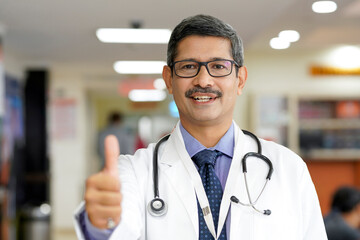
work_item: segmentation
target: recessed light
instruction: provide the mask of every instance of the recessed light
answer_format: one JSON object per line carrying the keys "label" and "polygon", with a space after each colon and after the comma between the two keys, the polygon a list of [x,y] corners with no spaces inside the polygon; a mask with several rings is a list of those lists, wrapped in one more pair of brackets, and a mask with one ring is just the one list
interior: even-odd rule
{"label": "recessed light", "polygon": [[285,31],[281,31],[278,36],[282,39],[289,42],[295,42],[299,40],[300,39],[300,35],[297,31],[293,30],[283,30]]}
{"label": "recessed light", "polygon": [[331,13],[337,10],[337,4],[335,2],[331,1],[317,1],[312,4],[312,10],[317,13]]}
{"label": "recessed light", "polygon": [[274,49],[285,49],[289,48],[290,44],[290,42],[284,40],[278,37],[274,38],[273,37],[270,41],[270,46]]}
{"label": "recessed light", "polygon": [[356,46],[342,46],[333,50],[328,58],[334,66],[346,69],[360,68],[360,47]]}
{"label": "recessed light", "polygon": [[101,28],[96,31],[96,35],[98,39],[102,42],[109,43],[145,43],[160,44],[164,44],[168,43],[171,34],[171,30],[167,29],[141,29],[107,28]]}
{"label": "recessed light", "polygon": [[150,89],[152,90],[146,89],[135,89],[130,91],[128,96],[131,101],[136,102],[149,102],[162,101],[166,99],[166,92],[162,90],[158,90]]}

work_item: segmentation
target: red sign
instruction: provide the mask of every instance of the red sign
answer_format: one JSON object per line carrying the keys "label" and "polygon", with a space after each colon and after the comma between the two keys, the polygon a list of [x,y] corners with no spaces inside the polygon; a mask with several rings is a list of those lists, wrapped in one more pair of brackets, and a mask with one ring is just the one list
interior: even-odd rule
{"label": "red sign", "polygon": [[121,80],[118,86],[118,91],[121,96],[127,97],[129,92],[134,89],[155,89],[153,84],[155,79],[151,78],[131,78],[127,79]]}

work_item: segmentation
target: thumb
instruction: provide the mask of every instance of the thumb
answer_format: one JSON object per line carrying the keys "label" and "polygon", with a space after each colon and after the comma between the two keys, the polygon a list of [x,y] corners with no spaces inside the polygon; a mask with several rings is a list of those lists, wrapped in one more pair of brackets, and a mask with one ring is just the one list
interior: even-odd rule
{"label": "thumb", "polygon": [[115,177],[118,177],[118,158],[120,154],[119,144],[117,138],[113,135],[109,135],[105,138],[104,145],[105,161],[105,165],[103,171]]}

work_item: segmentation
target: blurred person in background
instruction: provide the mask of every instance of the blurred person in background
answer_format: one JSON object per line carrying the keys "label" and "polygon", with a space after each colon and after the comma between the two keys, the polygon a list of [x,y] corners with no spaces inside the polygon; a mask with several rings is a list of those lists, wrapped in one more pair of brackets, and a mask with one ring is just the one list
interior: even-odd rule
{"label": "blurred person in background", "polygon": [[115,111],[109,114],[108,118],[108,122],[107,126],[100,131],[98,137],[98,153],[101,159],[100,167],[103,168],[104,166],[104,158],[105,160],[104,151],[104,141],[107,135],[115,135],[118,140],[120,148],[123,154],[133,154],[135,151],[135,136],[131,129],[127,128],[124,124],[124,117],[122,113]]}
{"label": "blurred person in background", "polygon": [[340,187],[335,193],[332,201],[331,212],[326,216],[324,220],[327,233],[329,240],[360,240],[360,229],[359,231],[360,223],[360,190],[356,188],[352,187]]}

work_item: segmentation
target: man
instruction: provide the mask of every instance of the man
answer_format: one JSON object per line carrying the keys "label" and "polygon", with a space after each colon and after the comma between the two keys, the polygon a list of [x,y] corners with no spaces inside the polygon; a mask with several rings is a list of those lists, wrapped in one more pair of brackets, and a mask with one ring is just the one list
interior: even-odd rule
{"label": "man", "polygon": [[124,126],[123,119],[124,117],[122,113],[115,111],[109,114],[108,118],[108,122],[107,126],[100,131],[98,137],[98,153],[101,159],[101,168],[105,167],[104,166],[105,155],[104,150],[104,142],[107,135],[113,135],[117,137],[122,154],[133,154],[135,149],[135,134],[131,132],[132,131]]}
{"label": "man", "polygon": [[329,240],[360,240],[360,191],[353,187],[341,187],[335,192],[332,202],[331,211],[325,218],[325,224],[326,230]]}
{"label": "man", "polygon": [[[269,168],[264,158],[249,157],[247,163],[247,177],[245,183],[241,159],[249,152],[259,151],[256,141],[242,132],[232,119],[233,112],[237,96],[241,94],[247,78],[247,70],[243,63],[243,53],[242,42],[231,26],[211,16],[199,15],[183,20],[174,30],[169,41],[167,65],[163,69],[163,76],[170,94],[172,94],[179,110],[180,120],[168,140],[161,144],[156,155],[155,144],[150,144],[147,149],[138,150],[134,156],[122,156],[117,160],[116,145],[109,136],[105,145],[107,156],[104,170],[88,179],[85,197],[85,206],[81,206],[77,216],[77,229],[79,234],[92,235],[95,239],[188,240],[219,239],[223,240],[236,239],[292,239],[327,240],[316,192],[305,164],[299,157],[289,150],[274,143],[260,140],[263,155],[271,160],[274,172],[268,184],[263,188]],[[158,166],[153,167],[153,155],[158,158]],[[167,204],[163,208],[160,198]],[[264,212],[258,209],[269,209]]]}

